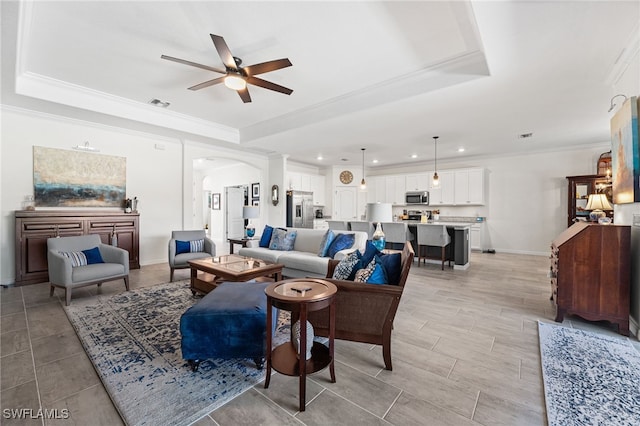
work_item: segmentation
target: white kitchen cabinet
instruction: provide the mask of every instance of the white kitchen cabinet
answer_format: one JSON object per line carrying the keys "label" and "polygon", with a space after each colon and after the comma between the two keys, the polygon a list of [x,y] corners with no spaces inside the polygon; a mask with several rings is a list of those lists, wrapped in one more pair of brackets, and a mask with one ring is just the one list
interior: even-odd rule
{"label": "white kitchen cabinet", "polygon": [[300,190],[305,191],[312,191],[311,184],[311,182],[312,176],[307,174],[300,174]]}
{"label": "white kitchen cabinet", "polygon": [[406,187],[406,191],[428,191],[431,185],[431,176],[427,173],[423,173],[421,174],[408,175],[405,177]]}
{"label": "white kitchen cabinet", "polygon": [[386,180],[385,184],[386,190],[385,202],[397,205],[405,205],[405,196],[406,190],[405,175],[401,176],[386,176]]}
{"label": "white kitchen cabinet", "polygon": [[449,205],[454,205],[455,172],[451,171],[442,171],[438,173],[439,179],[439,183],[438,187],[434,187],[431,183],[430,196],[430,206]]}
{"label": "white kitchen cabinet", "polygon": [[357,220],[357,188],[354,186],[341,186],[335,188],[334,211],[332,219],[337,220]]}
{"label": "white kitchen cabinet", "polygon": [[301,178],[301,174],[297,173],[288,173],[288,177],[289,189],[298,190],[302,190],[301,185],[302,187]]}
{"label": "white kitchen cabinet", "polygon": [[470,228],[470,246],[471,250],[477,251],[481,251],[484,249],[485,227],[485,222],[479,222],[474,224]]}
{"label": "white kitchen cabinet", "polygon": [[[369,203],[386,202],[386,180],[385,176],[378,176],[367,179],[367,187],[368,185],[367,194],[367,200]],[[371,183],[371,187],[369,187],[369,182]]]}
{"label": "white kitchen cabinet", "polygon": [[454,197],[456,205],[480,205],[484,204],[484,169],[463,169],[455,171],[455,192]]}
{"label": "white kitchen cabinet", "polygon": [[324,206],[326,199],[325,193],[326,191],[325,176],[321,175],[310,175],[310,188],[309,190],[313,192],[314,205],[319,206]]}

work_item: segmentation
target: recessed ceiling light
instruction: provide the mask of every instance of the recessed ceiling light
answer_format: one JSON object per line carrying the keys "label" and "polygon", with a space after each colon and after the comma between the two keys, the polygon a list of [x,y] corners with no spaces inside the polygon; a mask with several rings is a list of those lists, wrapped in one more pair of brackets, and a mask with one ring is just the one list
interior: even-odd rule
{"label": "recessed ceiling light", "polygon": [[465,148],[464,147],[460,147],[459,149],[458,147],[458,152],[460,153],[465,151]]}
{"label": "recessed ceiling light", "polygon": [[533,133],[531,132],[527,133],[525,133],[518,135],[518,138],[525,139],[525,138],[529,138],[533,136]]}
{"label": "recessed ceiling light", "polygon": [[412,154],[411,157],[412,158],[414,159],[418,157],[417,154]]}
{"label": "recessed ceiling light", "polygon": [[164,108],[167,108],[170,104],[170,102],[161,101],[161,100],[154,98],[155,99],[151,99],[148,103],[152,105]]}
{"label": "recessed ceiling light", "polygon": [[317,160],[323,160],[323,157],[320,155],[318,155],[317,158]]}
{"label": "recessed ceiling light", "polygon": [[379,161],[377,159],[373,159],[372,162],[372,163],[377,164]]}

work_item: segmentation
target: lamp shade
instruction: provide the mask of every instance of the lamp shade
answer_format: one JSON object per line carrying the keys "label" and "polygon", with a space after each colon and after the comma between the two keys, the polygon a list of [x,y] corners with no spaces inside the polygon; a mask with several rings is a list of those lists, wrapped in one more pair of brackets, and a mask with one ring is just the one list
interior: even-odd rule
{"label": "lamp shade", "polygon": [[243,218],[246,219],[251,219],[258,218],[259,216],[259,207],[255,206],[243,206]]}
{"label": "lamp shade", "polygon": [[613,208],[609,202],[605,194],[599,193],[601,194],[590,194],[588,197],[588,201],[586,207],[585,205],[585,210],[613,210]]}
{"label": "lamp shade", "polygon": [[373,222],[391,222],[393,214],[392,211],[392,203],[367,203],[367,209],[366,216],[368,221]]}

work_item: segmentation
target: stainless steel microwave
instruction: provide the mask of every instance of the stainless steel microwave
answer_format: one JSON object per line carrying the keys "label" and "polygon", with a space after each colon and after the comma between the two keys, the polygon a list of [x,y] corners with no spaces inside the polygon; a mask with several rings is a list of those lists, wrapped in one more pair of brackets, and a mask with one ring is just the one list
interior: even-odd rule
{"label": "stainless steel microwave", "polygon": [[405,204],[410,205],[414,205],[418,204],[423,205],[429,205],[429,191],[409,191],[411,192],[406,192],[405,197]]}

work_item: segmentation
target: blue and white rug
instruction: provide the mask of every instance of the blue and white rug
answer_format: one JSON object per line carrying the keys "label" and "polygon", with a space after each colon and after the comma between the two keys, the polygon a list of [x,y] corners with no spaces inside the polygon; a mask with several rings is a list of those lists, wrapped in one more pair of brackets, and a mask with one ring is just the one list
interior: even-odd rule
{"label": "blue and white rug", "polygon": [[[258,370],[251,359],[217,360],[208,360],[201,363],[197,372],[193,373],[181,356],[179,321],[183,312],[199,300],[190,293],[188,281],[180,281],[141,289],[112,296],[99,296],[85,300],[75,300],[65,310],[98,374],[124,421],[129,425],[189,425],[240,394],[265,378],[265,370]],[[274,339],[277,344],[288,340],[289,326],[281,321]]]}
{"label": "blue and white rug", "polygon": [[640,355],[627,338],[620,338],[539,322],[538,325],[548,424],[552,426],[593,425],[624,425],[635,426],[640,425]]}

